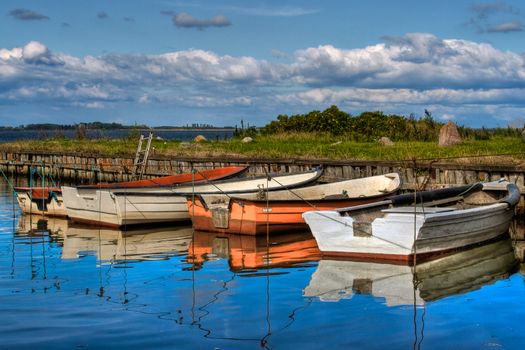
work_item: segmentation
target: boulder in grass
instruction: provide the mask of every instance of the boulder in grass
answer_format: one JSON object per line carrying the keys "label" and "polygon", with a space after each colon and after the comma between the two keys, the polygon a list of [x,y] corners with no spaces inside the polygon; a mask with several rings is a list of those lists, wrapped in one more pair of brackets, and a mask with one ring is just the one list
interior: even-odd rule
{"label": "boulder in grass", "polygon": [[195,142],[200,142],[207,141],[207,139],[202,135],[197,135],[194,139]]}
{"label": "boulder in grass", "polygon": [[253,142],[253,138],[249,137],[245,137],[240,141],[243,143],[249,143]]}
{"label": "boulder in grass", "polygon": [[394,142],[390,139],[387,137],[381,137],[378,141],[379,144],[383,146],[394,146]]}
{"label": "boulder in grass", "polygon": [[452,145],[459,144],[463,141],[460,135],[456,124],[451,121],[449,121],[440,129],[439,138],[439,146],[448,146]]}

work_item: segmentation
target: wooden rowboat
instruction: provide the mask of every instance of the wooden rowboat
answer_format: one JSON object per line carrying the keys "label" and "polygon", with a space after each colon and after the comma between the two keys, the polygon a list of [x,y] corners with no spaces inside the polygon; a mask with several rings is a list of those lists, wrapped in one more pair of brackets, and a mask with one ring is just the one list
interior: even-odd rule
{"label": "wooden rowboat", "polygon": [[[168,187],[190,182],[194,181],[198,183],[205,181],[210,181],[230,178],[238,175],[247,170],[249,166],[231,166],[221,168],[205,170],[201,170],[194,173],[188,173],[166,176],[150,179],[111,183],[101,183],[93,185],[78,186],[85,189],[102,188],[120,189],[125,188],[135,188]],[[63,202],[62,191],[61,187],[15,187],[18,203],[24,214],[35,214],[58,217],[67,217],[67,211]]]}
{"label": "wooden rowboat", "polygon": [[[516,185],[507,181],[499,181],[424,192],[395,196],[383,201],[360,206],[327,211],[312,211],[304,213],[303,217],[311,230],[323,255],[366,259],[391,260],[413,265],[415,259],[419,262],[464,249],[495,239],[508,232],[509,226],[514,214],[514,208],[521,197]],[[413,205],[415,198],[417,203]]]}
{"label": "wooden rowboat", "polygon": [[268,233],[286,232],[296,230],[306,230],[307,226],[302,217],[303,213],[310,210],[325,210],[368,203],[378,201],[394,194],[399,190],[401,183],[398,173],[389,174],[293,189],[265,193],[235,194],[231,195],[219,194],[200,194],[196,196],[187,196],[188,211],[196,230],[251,235],[260,235]]}
{"label": "wooden rowboat", "polygon": [[293,188],[314,182],[322,175],[322,169],[317,169],[305,172],[293,174],[273,175],[251,178],[236,179],[172,187],[111,188],[107,188],[63,187],[62,191],[69,218],[75,222],[114,227],[120,227],[124,225],[134,225],[186,221],[190,219],[187,208],[185,195],[199,194],[240,193],[266,191],[267,187],[270,191],[286,188]]}
{"label": "wooden rowboat", "polygon": [[223,180],[237,176],[246,171],[250,166],[230,166],[215,169],[199,170],[194,172],[158,177],[159,178],[146,179],[112,183],[101,183],[93,185],[89,185],[77,186],[80,188],[94,188],[98,189],[103,188],[115,189],[138,188],[168,187],[191,182],[201,183],[209,181]]}
{"label": "wooden rowboat", "polygon": [[63,203],[62,192],[60,187],[15,187],[16,195],[19,206],[24,214],[33,214],[60,217],[66,217],[67,215],[66,209]]}

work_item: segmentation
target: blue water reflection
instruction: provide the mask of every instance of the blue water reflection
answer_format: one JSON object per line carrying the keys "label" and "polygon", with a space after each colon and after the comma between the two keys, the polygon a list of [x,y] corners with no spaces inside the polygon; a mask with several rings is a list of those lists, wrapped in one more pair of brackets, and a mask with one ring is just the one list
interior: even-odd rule
{"label": "blue water reflection", "polygon": [[525,344],[524,305],[525,285],[519,262],[515,260],[510,241],[501,241],[492,246],[438,265],[422,265],[417,272],[418,290],[413,289],[413,270],[407,267],[359,262],[321,260],[313,239],[309,233],[271,237],[267,245],[266,238],[228,236],[197,232],[186,226],[166,227],[126,232],[70,225],[65,220],[22,217],[4,186],[0,198],[0,348],[55,349],[88,348],[229,349],[352,348],[365,349],[522,348]]}

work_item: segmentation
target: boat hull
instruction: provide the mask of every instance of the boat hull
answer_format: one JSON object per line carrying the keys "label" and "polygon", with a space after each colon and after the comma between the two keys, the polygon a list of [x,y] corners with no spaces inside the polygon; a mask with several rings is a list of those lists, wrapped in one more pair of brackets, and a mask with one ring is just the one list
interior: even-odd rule
{"label": "boat hull", "polygon": [[188,214],[185,197],[178,196],[126,195],[117,196],[109,191],[93,191],[93,195],[80,194],[74,189],[64,188],[64,195],[68,204],[67,211],[69,217],[73,222],[91,225],[98,225],[108,227],[117,228],[129,225],[162,224],[161,223],[188,221],[190,219]]}
{"label": "boat hull", "polygon": [[[359,259],[393,261],[411,264],[417,261],[429,260],[438,256],[473,247],[494,240],[507,233],[514,211],[504,202],[483,207],[447,212],[423,214],[397,213],[392,213],[382,218],[374,220],[371,225],[371,234],[364,234],[359,231],[359,225],[354,225],[353,217],[343,217],[336,211],[316,212],[309,212],[304,214],[305,219],[308,223],[323,255]],[[327,218],[336,225],[327,225]]]}
{"label": "boat hull", "polygon": [[309,229],[303,218],[302,214],[308,211],[314,210],[330,210],[344,206],[351,206],[369,203],[378,199],[360,199],[338,200],[329,201],[325,200],[313,201],[269,201],[268,204],[264,201],[239,200],[235,199],[231,201],[228,211],[228,220],[221,226],[217,221],[217,214],[207,208],[199,198],[195,198],[195,203],[191,198],[187,198],[188,211],[195,229],[203,231],[250,235],[263,235],[269,233],[280,233],[304,230]]}
{"label": "boat hull", "polygon": [[46,188],[44,192],[39,188],[32,189],[35,194],[37,189],[40,191],[42,195],[30,195],[31,192],[28,188],[27,190],[18,188],[16,192],[17,201],[20,208],[24,214],[28,214],[43,215],[53,217],[66,217],[67,213],[66,208],[63,202],[62,194],[59,190],[51,191]]}

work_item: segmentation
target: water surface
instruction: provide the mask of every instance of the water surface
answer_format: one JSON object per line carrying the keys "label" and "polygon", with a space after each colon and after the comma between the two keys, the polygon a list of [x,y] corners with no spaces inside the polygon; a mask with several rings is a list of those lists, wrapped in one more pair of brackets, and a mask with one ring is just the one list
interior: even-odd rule
{"label": "water surface", "polygon": [[[410,348],[427,349],[459,348],[464,349],[522,349],[525,345],[525,287],[523,269],[514,256],[510,240],[497,242],[480,250],[459,255],[435,265],[423,265],[416,271],[402,266],[346,261],[321,260],[313,238],[309,233],[256,238],[195,232],[188,226],[161,227],[126,232],[70,225],[65,220],[22,217],[5,185],[1,182],[0,199],[0,349],[140,348],[171,349],[406,349]],[[414,290],[414,272],[419,276]]]}
{"label": "water surface", "polygon": [[[74,140],[77,136],[75,130],[0,130],[0,142],[7,142],[21,140],[34,140],[58,137],[63,137]],[[208,140],[229,139],[234,135],[232,129],[198,130],[190,130],[154,130],[154,136],[169,140],[191,141],[198,135],[204,135]],[[129,129],[109,129],[107,130],[87,130],[86,135],[90,139],[113,138],[124,138],[132,136],[136,131]],[[147,135],[147,131],[141,130],[142,134]]]}

